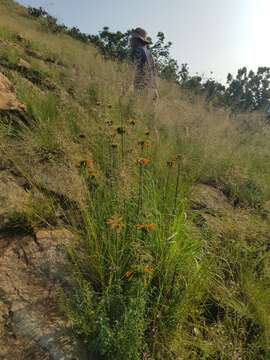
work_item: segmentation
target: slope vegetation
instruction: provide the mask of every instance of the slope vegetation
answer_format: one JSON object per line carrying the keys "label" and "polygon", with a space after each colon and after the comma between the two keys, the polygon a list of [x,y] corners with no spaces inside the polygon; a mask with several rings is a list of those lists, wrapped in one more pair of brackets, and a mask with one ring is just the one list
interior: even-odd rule
{"label": "slope vegetation", "polygon": [[132,70],[129,65],[104,60],[95,48],[75,40],[65,34],[53,33],[45,19],[35,20],[29,17],[26,9],[9,0],[0,0],[0,275],[0,357],[7,359],[110,359],[116,360],[157,359],[270,359],[269,283],[270,279],[269,237],[270,229],[270,129],[258,114],[231,115],[227,110],[206,106],[203,99],[183,91],[173,83],[159,80],[160,99],[155,103],[147,95],[139,96],[132,91]]}

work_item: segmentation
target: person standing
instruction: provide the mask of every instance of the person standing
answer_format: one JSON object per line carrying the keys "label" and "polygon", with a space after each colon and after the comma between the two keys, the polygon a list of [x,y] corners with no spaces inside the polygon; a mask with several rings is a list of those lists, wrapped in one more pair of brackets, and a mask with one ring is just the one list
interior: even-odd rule
{"label": "person standing", "polygon": [[142,92],[147,91],[151,91],[155,100],[158,98],[158,92],[156,84],[156,68],[154,60],[152,55],[147,45],[151,44],[150,43],[147,37],[147,32],[143,29],[139,27],[132,31],[131,36],[130,42],[131,52],[131,60],[135,66],[134,89]]}

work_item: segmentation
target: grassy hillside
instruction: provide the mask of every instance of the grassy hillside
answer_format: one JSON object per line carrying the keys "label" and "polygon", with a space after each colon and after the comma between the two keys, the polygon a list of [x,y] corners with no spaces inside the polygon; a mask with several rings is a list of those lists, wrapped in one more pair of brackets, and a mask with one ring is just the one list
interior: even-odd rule
{"label": "grassy hillside", "polygon": [[205,106],[203,100],[182,91],[176,85],[159,80],[160,100],[155,103],[146,96],[136,96],[132,90],[132,70],[129,65],[104,60],[93,47],[81,43],[63,34],[51,33],[45,21],[31,19],[24,8],[8,0],[0,0],[0,70],[15,86],[18,99],[28,107],[24,119],[18,119],[15,114],[0,113],[0,162],[22,178],[31,197],[25,209],[10,213],[8,227],[31,232],[38,228],[64,226],[76,234],[76,240],[67,247],[70,273],[74,285],[72,289],[64,289],[59,301],[76,334],[83,339],[89,352],[99,359],[270,359],[269,283],[270,279],[269,237],[270,187],[270,129],[257,114],[232,115],[225,110]]}

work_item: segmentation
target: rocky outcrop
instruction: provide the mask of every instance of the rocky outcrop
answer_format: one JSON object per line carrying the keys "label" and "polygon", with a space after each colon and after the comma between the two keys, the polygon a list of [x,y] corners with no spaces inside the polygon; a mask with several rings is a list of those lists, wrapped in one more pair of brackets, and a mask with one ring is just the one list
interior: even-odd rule
{"label": "rocky outcrop", "polygon": [[0,112],[17,112],[21,113],[26,111],[26,107],[21,103],[17,100],[15,90],[14,88],[8,79],[1,73],[0,74]]}
{"label": "rocky outcrop", "polygon": [[42,162],[36,163],[34,169],[29,169],[30,174],[32,171],[32,178],[38,188],[43,192],[48,194],[53,197],[56,197],[61,204],[67,203],[74,208],[79,204],[84,204],[85,194],[83,185],[82,180],[78,173],[64,164],[55,164],[52,162],[46,161]]}
{"label": "rocky outcrop", "polygon": [[71,335],[66,321],[59,309],[59,292],[68,282],[64,247],[73,239],[73,234],[65,229],[56,229],[52,230],[40,229],[34,236],[5,233],[0,234],[0,354],[0,358],[8,360],[21,359],[53,359],[58,360],[63,359],[86,359],[85,354],[82,353],[82,347]]}
{"label": "rocky outcrop", "polygon": [[269,228],[269,220],[264,213],[257,213],[253,210],[234,207],[224,193],[215,187],[204,184],[198,184],[194,186],[192,193],[191,201],[193,212],[196,216],[196,221],[198,226],[210,230],[214,236],[223,241],[225,239],[243,240],[249,242],[260,244],[260,242],[265,244],[265,240],[269,238],[269,245],[270,247]]}
{"label": "rocky outcrop", "polygon": [[32,360],[39,359],[66,360],[87,359],[86,355],[82,352],[83,346],[75,339],[70,330],[67,321],[61,312],[59,306],[59,293],[64,294],[65,290],[72,285],[67,267],[66,248],[74,238],[74,234],[65,228],[45,229],[35,229],[33,234],[24,233],[18,228],[12,227],[10,221],[13,214],[22,214],[28,202],[29,193],[20,184],[20,180],[7,169],[1,169],[0,174],[0,359],[7,360]]}

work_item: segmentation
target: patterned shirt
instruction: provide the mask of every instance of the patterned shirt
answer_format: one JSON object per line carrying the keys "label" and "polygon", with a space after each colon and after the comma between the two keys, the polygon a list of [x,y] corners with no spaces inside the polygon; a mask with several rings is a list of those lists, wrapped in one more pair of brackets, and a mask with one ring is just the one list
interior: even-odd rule
{"label": "patterned shirt", "polygon": [[146,46],[138,46],[132,50],[131,57],[133,62],[135,66],[135,74],[134,85],[135,89],[142,89],[146,87],[155,87],[155,77],[156,73],[155,64],[154,60],[150,52]]}

